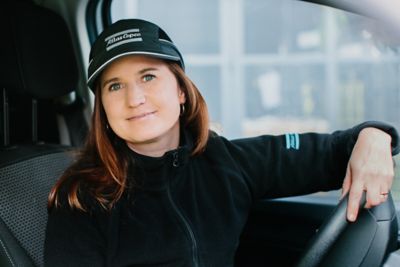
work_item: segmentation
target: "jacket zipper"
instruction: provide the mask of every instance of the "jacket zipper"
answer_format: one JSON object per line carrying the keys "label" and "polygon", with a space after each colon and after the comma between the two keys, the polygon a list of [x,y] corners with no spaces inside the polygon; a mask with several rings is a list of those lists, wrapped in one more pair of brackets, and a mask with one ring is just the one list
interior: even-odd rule
{"label": "jacket zipper", "polygon": [[[178,208],[172,198],[170,188],[170,183],[168,183],[167,192],[168,198],[174,211],[175,211],[179,218],[183,223],[186,229],[189,234],[192,244],[192,259],[194,266],[194,267],[198,267],[199,266],[198,261],[198,253],[197,242],[194,235],[193,231],[190,226],[188,222]],[[178,154],[176,151],[173,155],[173,167],[179,167]]]}

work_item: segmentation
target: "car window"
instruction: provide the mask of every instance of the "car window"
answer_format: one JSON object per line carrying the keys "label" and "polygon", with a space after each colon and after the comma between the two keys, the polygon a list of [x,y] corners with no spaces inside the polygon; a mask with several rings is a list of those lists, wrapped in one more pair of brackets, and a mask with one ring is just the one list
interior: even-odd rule
{"label": "car window", "polygon": [[[366,120],[379,120],[387,122],[400,129],[400,52],[399,45],[390,41],[382,26],[372,19],[340,10],[300,1],[286,0],[185,0],[113,0],[111,7],[111,21],[134,17],[153,21],[166,30],[182,52],[186,63],[186,71],[199,88],[208,103],[213,129],[230,138],[269,134],[280,134],[288,132],[329,132],[350,127]],[[400,202],[400,157],[396,156],[397,165],[396,170],[397,179],[393,188],[393,196]]]}

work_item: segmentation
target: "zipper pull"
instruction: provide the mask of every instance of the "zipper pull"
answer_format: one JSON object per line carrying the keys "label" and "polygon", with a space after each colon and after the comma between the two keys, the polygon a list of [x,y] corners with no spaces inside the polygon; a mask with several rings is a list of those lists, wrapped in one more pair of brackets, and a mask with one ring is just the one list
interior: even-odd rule
{"label": "zipper pull", "polygon": [[178,152],[174,152],[173,155],[173,165],[172,163],[173,167],[178,167],[179,165]]}

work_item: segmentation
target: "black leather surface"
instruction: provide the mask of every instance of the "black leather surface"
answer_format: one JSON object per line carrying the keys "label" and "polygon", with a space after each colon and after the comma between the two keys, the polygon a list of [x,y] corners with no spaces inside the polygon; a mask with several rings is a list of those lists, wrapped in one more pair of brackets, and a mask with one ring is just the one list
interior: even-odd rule
{"label": "black leather surface", "polygon": [[62,18],[50,10],[40,7],[28,2],[8,0],[1,2],[0,15],[0,29],[2,37],[0,44],[0,65],[1,69],[0,74],[0,85],[12,92],[24,95],[28,95],[34,98],[51,98],[69,93],[76,88],[78,79],[78,71],[71,39],[68,29]]}
{"label": "black leather surface", "polygon": [[[320,228],[306,249],[304,253],[296,267],[314,267],[318,266],[331,267],[352,266],[356,267],[379,266],[383,263],[389,252],[393,251],[396,247],[397,239],[396,241],[398,227],[395,208],[390,194],[388,200],[384,203],[371,209],[361,209],[357,221],[353,223],[349,223],[346,219],[347,202],[347,198],[343,199],[331,215]],[[365,193],[359,206],[363,207],[365,203]]]}

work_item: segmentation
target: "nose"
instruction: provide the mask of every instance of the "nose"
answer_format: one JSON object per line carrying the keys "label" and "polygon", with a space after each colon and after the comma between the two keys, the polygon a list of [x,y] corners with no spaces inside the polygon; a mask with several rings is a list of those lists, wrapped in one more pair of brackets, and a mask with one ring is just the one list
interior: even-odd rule
{"label": "nose", "polygon": [[146,101],[146,99],[144,91],[142,87],[135,84],[134,84],[130,86],[129,87],[127,91],[126,89],[126,101],[128,106],[133,108],[136,107],[137,107],[145,103]]}

